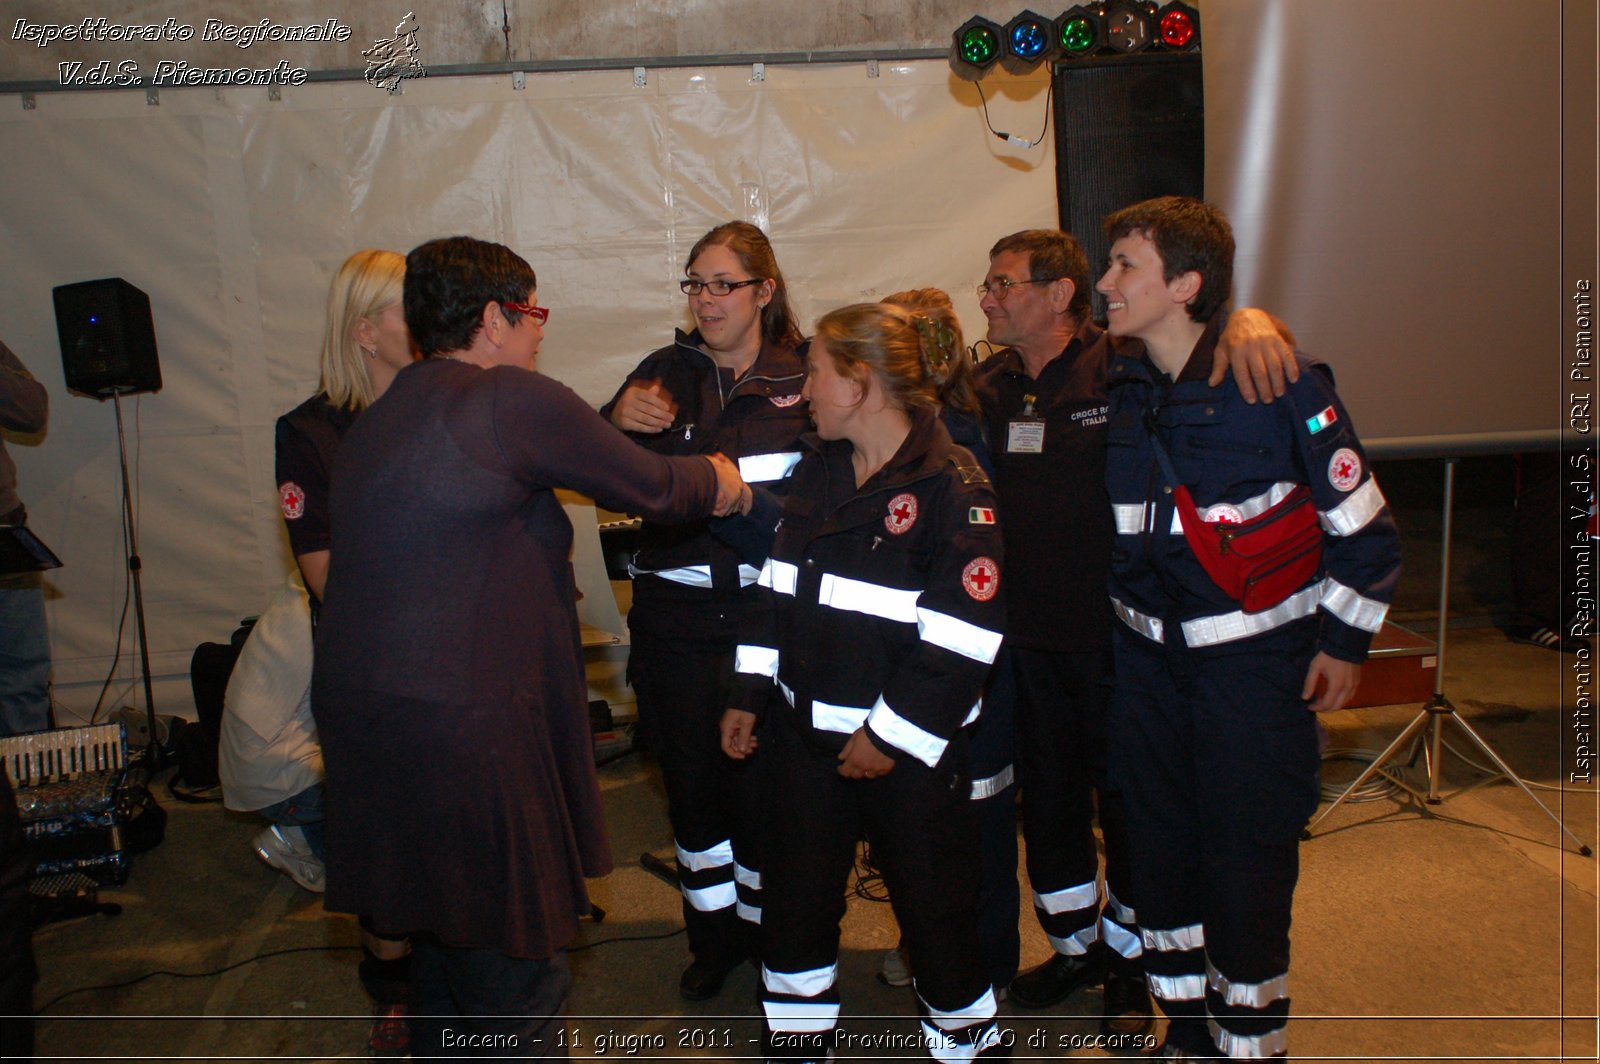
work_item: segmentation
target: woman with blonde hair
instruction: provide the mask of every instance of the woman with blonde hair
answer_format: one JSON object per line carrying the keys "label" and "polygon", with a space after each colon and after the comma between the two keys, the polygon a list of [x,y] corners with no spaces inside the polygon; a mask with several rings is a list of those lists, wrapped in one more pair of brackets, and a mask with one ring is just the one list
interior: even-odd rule
{"label": "woman with blonde hair", "polygon": [[[382,397],[398,373],[417,359],[401,305],[406,258],[392,250],[366,249],[349,256],[336,272],[329,286],[320,362],[320,381],[317,393],[277,420],[276,431],[276,470],[281,510],[305,588],[313,626],[325,587],[331,549],[329,493],[334,456],[346,432],[364,410]],[[259,857],[309,889],[322,891],[324,844],[320,747],[316,748],[316,785],[282,803],[275,825],[256,837],[254,847]],[[376,1003],[376,1018],[369,1035],[369,1051],[376,1056],[403,1056],[408,1038],[405,1016],[408,946],[403,938],[383,937],[363,919],[361,980]],[[305,689],[309,693],[311,661],[303,661]]]}
{"label": "woman with blonde hair", "polygon": [[766,766],[762,994],[768,1059],[822,1060],[829,1055],[840,1010],[837,984],[839,928],[856,841],[865,833],[887,886],[916,978],[924,1046],[935,1059],[953,1061],[1003,1051],[977,929],[979,829],[967,786],[971,778],[968,726],[980,715],[982,688],[1002,636],[1001,542],[989,480],[970,452],[954,444],[940,417],[944,401],[963,375],[965,352],[949,323],[887,304],[858,304],[824,315],[808,352],[805,390],[816,428],[796,469],[758,585],[763,593],[742,628],[731,707],[721,721],[723,751],[738,761],[757,753],[757,717],[771,713],[758,744]]}

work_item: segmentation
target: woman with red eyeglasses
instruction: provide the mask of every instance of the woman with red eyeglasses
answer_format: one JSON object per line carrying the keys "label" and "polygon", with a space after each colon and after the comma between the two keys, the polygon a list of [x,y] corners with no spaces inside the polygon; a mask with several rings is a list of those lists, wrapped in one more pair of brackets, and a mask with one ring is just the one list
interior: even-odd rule
{"label": "woman with red eyeglasses", "polygon": [[[664,774],[692,961],[680,979],[680,994],[690,1001],[717,995],[728,973],[752,954],[760,919],[760,878],[753,822],[753,769],[721,756],[718,724],[726,703],[723,689],[737,642],[734,622],[759,573],[711,535],[705,522],[671,527],[646,521],[630,569],[633,576],[629,678],[636,692],[641,729]],[[803,342],[771,244],[760,228],[737,220],[714,227],[692,247],[681,282],[694,328],[648,356],[633,371],[600,412],[639,444],[661,454],[724,454],[738,463],[743,480],[782,492],[782,483],[801,455],[797,438],[810,427],[804,399]]]}

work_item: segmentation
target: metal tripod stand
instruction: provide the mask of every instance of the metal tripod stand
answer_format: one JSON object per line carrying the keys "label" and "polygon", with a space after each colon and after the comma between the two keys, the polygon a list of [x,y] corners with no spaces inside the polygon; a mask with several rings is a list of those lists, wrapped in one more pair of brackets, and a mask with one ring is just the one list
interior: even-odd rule
{"label": "metal tripod stand", "polygon": [[148,741],[146,752],[147,762],[152,772],[161,769],[163,761],[161,745],[157,737],[156,716],[153,697],[141,576],[142,562],[138,550],[135,518],[132,506],[125,434],[120,401],[121,389],[112,388],[110,392],[116,415],[122,490],[123,518],[125,525],[128,554],[127,567],[131,578],[136,626],[140,670],[145,698]]}
{"label": "metal tripod stand", "polygon": [[[1433,696],[1418,714],[1372,762],[1305,830],[1307,839],[1331,813],[1380,772],[1389,782],[1433,806],[1497,779],[1509,779],[1575,843],[1581,856],[1592,857],[1592,851],[1551,811],[1457,712],[1443,692],[1447,644],[1454,475],[1458,459],[1448,458],[1445,465],[1437,659]],[[1448,722],[1463,732],[1475,749],[1493,764],[1497,773],[1441,795],[1444,726]],[[1407,744],[1411,744],[1405,767],[1414,766],[1419,755],[1425,755],[1429,782],[1425,792],[1385,765]]]}

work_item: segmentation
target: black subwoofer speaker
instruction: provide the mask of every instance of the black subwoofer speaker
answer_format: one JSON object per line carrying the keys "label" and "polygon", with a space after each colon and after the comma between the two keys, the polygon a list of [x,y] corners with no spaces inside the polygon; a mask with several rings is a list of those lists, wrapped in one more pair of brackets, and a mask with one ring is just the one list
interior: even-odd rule
{"label": "black subwoofer speaker", "polygon": [[112,395],[159,391],[162,383],[149,297],[123,278],[107,278],[55,287],[53,294],[65,382],[73,392],[103,399]]}
{"label": "black subwoofer speaker", "polygon": [[[1092,282],[1104,272],[1109,248],[1101,225],[1107,214],[1133,203],[1160,195],[1204,196],[1204,114],[1200,53],[1155,54],[1058,63],[1053,76],[1060,226],[1077,237],[1087,254]],[[1104,321],[1104,297],[1094,293],[1094,318]]]}

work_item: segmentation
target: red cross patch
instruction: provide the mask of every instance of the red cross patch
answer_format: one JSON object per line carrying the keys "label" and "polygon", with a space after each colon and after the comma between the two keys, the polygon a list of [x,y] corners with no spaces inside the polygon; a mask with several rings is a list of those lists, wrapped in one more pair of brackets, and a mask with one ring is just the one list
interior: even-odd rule
{"label": "red cross patch", "polygon": [[1342,492],[1350,492],[1360,483],[1362,468],[1360,457],[1350,448],[1341,448],[1331,456],[1328,468],[1328,480],[1333,487]]}
{"label": "red cross patch", "polygon": [[888,511],[884,520],[885,526],[890,533],[897,535],[904,534],[914,525],[918,515],[918,507],[917,498],[912,493],[903,493],[894,497],[888,504]]}
{"label": "red cross patch", "polygon": [[294,520],[304,516],[306,496],[304,491],[293,481],[280,484],[280,502],[283,515],[286,520]]}
{"label": "red cross patch", "polygon": [[990,557],[982,556],[974,559],[965,566],[962,577],[963,586],[970,597],[978,601],[987,601],[993,598],[999,589],[1000,578],[997,564]]}

